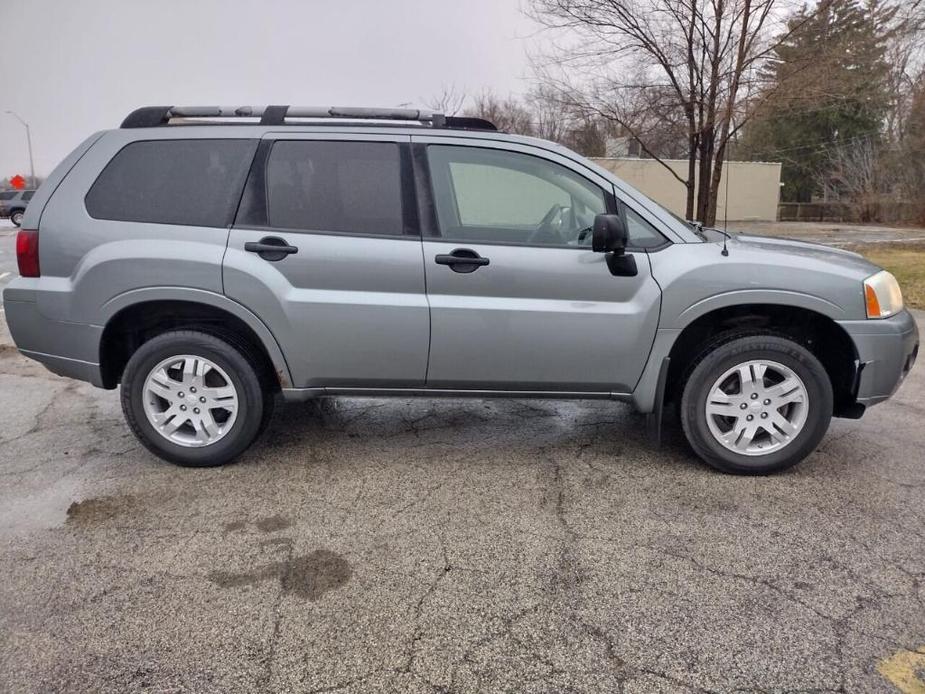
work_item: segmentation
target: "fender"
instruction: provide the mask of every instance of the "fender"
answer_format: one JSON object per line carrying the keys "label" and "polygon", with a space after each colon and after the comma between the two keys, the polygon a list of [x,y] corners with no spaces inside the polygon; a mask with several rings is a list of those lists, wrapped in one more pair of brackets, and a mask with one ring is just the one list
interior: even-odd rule
{"label": "fender", "polygon": [[674,317],[662,317],[645,369],[632,395],[633,402],[640,413],[651,413],[655,408],[660,370],[663,362],[669,355],[677,339],[688,326],[699,318],[715,310],[741,305],[754,304],[776,305],[807,309],[836,320],[844,320],[847,314],[840,306],[824,299],[805,293],[774,289],[757,289],[753,290],[732,290],[712,295],[691,304]]}
{"label": "fender", "polygon": [[800,292],[775,289],[736,289],[709,296],[694,303],[681,312],[670,327],[678,327],[682,329],[698,318],[714,310],[744,304],[766,304],[797,307],[807,309],[826,316],[834,320],[844,320],[847,316],[846,311],[841,306],[822,298]]}
{"label": "fender", "polygon": [[162,286],[164,287],[149,287],[128,291],[113,297],[102,306],[99,313],[102,323],[106,324],[120,311],[139,303],[162,300],[183,301],[208,305],[231,313],[250,327],[258,337],[270,358],[277,374],[282,388],[292,388],[292,376],[288,365],[276,339],[265,323],[247,308],[223,295],[206,290],[183,287]]}

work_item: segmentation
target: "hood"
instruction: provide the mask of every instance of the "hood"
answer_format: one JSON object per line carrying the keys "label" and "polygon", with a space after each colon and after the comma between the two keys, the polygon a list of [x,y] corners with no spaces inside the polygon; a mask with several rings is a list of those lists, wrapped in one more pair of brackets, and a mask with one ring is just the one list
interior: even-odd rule
{"label": "hood", "polygon": [[865,277],[869,276],[881,269],[857,253],[820,244],[795,240],[786,238],[752,236],[744,234],[732,234],[729,241],[730,252],[737,245],[749,250],[761,251],[839,266],[847,270]]}

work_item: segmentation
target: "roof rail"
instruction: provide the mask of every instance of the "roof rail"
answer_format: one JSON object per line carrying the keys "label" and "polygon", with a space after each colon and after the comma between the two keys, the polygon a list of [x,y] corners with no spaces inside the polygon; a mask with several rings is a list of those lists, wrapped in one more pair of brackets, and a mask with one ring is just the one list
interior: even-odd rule
{"label": "roof rail", "polygon": [[497,131],[496,125],[487,120],[474,117],[455,117],[420,109],[397,108],[387,109],[359,107],[320,107],[270,106],[150,106],[137,109],[128,115],[121,124],[121,128],[142,128],[168,125],[172,119],[221,118],[259,118],[262,125],[286,125],[286,118],[328,120],[332,119],[408,121],[435,128],[488,130]]}

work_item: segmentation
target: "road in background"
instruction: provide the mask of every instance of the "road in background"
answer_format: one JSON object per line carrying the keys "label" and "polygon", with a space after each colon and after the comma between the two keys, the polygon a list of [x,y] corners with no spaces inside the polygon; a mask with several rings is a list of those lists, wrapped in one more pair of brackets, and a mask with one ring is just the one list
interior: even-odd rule
{"label": "road in background", "polygon": [[731,221],[728,226],[730,231],[750,234],[790,238],[836,246],[863,244],[918,243],[925,242],[925,229],[917,227],[896,227],[845,223],[789,222],[757,222]]}
{"label": "road in background", "polygon": [[0,220],[0,291],[11,280],[18,274],[15,252],[15,240],[17,229],[14,225],[7,220]]}

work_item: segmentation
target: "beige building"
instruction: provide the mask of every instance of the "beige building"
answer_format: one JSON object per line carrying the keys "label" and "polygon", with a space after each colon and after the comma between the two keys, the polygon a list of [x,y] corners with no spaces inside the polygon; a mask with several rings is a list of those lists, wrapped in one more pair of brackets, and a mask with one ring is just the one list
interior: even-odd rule
{"label": "beige building", "polygon": [[[754,220],[759,221],[775,221],[777,216],[780,188],[781,163],[749,162],[732,161],[725,164],[718,202],[717,221],[722,222],[725,218],[726,178],[727,174],[729,194],[728,219],[732,221]],[[686,199],[686,188],[660,163],[651,159],[625,158],[595,158],[594,161],[681,217],[685,217]],[[687,160],[667,160],[667,164],[682,178],[686,178],[688,164]]]}

